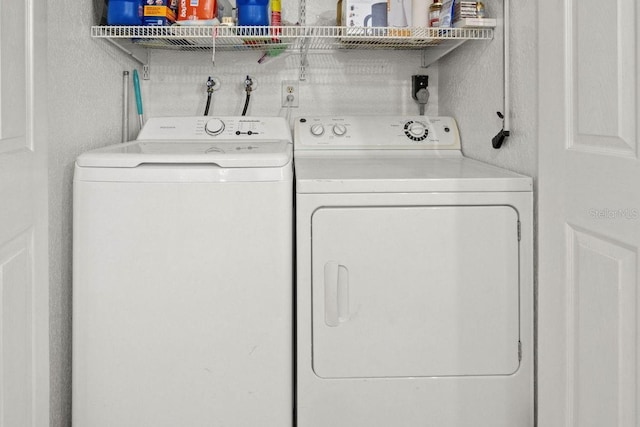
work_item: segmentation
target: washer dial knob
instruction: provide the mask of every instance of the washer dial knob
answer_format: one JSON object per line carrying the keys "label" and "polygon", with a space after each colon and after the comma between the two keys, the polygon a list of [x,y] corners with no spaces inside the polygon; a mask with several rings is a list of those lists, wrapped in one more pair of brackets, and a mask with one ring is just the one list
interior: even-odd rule
{"label": "washer dial knob", "polygon": [[337,136],[343,136],[347,133],[347,129],[344,125],[340,124],[335,124],[332,129],[333,133]]}
{"label": "washer dial knob", "polygon": [[315,136],[319,136],[323,135],[324,131],[324,126],[321,124],[315,124],[311,126],[310,130],[311,134]]}
{"label": "washer dial knob", "polygon": [[416,121],[407,121],[404,126],[404,132],[406,136],[410,139],[414,141],[422,141],[426,139],[428,135],[428,128],[424,123]]}
{"label": "washer dial knob", "polygon": [[205,132],[210,135],[215,136],[220,134],[224,131],[225,127],[225,125],[223,121],[219,119],[210,119],[205,125]]}

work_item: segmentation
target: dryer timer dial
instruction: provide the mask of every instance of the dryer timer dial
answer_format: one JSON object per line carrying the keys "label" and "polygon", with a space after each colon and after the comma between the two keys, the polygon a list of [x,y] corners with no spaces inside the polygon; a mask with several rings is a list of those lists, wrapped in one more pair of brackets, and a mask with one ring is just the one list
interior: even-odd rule
{"label": "dryer timer dial", "polygon": [[404,128],[404,132],[406,136],[410,139],[414,141],[424,141],[427,137],[429,132],[427,126],[421,122],[412,120],[405,123]]}

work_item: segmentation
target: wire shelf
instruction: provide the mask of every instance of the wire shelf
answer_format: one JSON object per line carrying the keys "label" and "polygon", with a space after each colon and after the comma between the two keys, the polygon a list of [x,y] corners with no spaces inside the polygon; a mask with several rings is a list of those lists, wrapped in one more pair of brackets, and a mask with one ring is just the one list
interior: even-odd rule
{"label": "wire shelf", "polygon": [[431,28],[349,27],[315,26],[253,27],[232,26],[157,26],[92,26],[91,33],[93,38],[128,39],[133,43],[144,47],[192,51],[213,49],[220,50],[289,49],[330,50],[339,49],[420,49],[452,43],[458,44],[467,40],[488,40],[493,38],[493,28]]}

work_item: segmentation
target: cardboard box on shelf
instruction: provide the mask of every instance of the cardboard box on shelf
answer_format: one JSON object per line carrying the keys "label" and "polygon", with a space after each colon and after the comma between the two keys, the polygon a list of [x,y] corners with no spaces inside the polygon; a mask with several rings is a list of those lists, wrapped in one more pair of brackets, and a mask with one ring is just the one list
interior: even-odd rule
{"label": "cardboard box on shelf", "polygon": [[178,0],[178,8],[177,21],[192,21],[194,20],[199,21],[204,21],[211,20],[216,17],[216,13],[217,5],[216,0]]}
{"label": "cardboard box on shelf", "polygon": [[462,18],[462,19],[455,21],[453,26],[456,28],[495,28],[497,23],[496,19],[492,18]]}
{"label": "cardboard box on shelf", "polygon": [[176,14],[175,12],[177,4],[177,0],[145,0],[143,8],[143,25],[158,26],[170,25],[176,21]]}

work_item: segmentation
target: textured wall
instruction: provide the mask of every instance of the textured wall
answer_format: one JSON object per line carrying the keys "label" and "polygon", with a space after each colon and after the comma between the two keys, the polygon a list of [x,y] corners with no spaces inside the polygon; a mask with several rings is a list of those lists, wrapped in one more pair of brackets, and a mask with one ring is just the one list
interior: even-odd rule
{"label": "textured wall", "polygon": [[[490,42],[468,42],[439,62],[440,114],[456,116],[460,129],[463,148],[465,155],[532,176],[536,175],[537,169],[537,2],[517,1],[511,0],[510,43],[511,136],[499,151],[491,147],[491,140],[502,127],[502,122],[496,115],[496,111],[503,111],[503,73],[502,50],[503,43],[502,26],[498,27],[494,40]],[[503,0],[490,0],[485,1],[489,16],[502,17]]]}
{"label": "textured wall", "polygon": [[[237,115],[241,113],[244,101],[243,80],[248,73],[257,80],[257,89],[253,96],[248,114],[259,115],[285,115],[286,111],[281,108],[281,80],[298,78],[300,56],[296,53],[286,53],[278,57],[269,58],[260,65],[257,61],[263,52],[217,52],[214,67],[209,53],[181,53],[153,50],[150,59],[152,79],[143,82],[143,95],[146,110],[150,116],[203,114],[206,97],[205,83],[208,76],[217,76],[221,81],[221,89],[214,94],[210,115]],[[308,79],[300,84],[300,107],[291,110],[291,116],[307,114],[418,114],[418,108],[410,95],[410,75],[419,73],[429,74],[432,97],[428,114],[437,114],[437,65],[426,70],[421,67],[421,55],[419,51],[384,52],[352,50],[328,53],[313,53],[309,54]],[[307,1],[306,24],[335,24],[335,0]],[[298,12],[297,2],[293,0],[283,0],[283,21],[288,22],[297,22]]]}
{"label": "textured wall", "polygon": [[[150,116],[181,115],[197,115],[203,113],[206,99],[205,83],[208,76],[215,76],[221,80],[220,89],[214,93],[209,115],[240,115],[244,104],[243,81],[248,73],[257,83],[256,90],[252,94],[248,115],[286,115],[287,111],[281,107],[281,81],[298,79],[300,57],[295,54],[284,54],[280,57],[271,58],[262,64],[256,63],[262,52],[224,53],[217,53],[215,67],[211,66],[210,54],[197,53],[175,54],[162,51],[153,51],[151,58],[151,79],[142,82],[145,111]],[[307,80],[299,83],[299,108],[292,108],[289,115],[315,114],[418,114],[418,108],[410,95],[410,75],[425,71],[420,68],[420,54],[415,52],[376,53],[357,51],[351,51],[332,54],[310,54]],[[432,92],[430,114],[437,114],[437,69],[428,69]]]}
{"label": "textured wall", "polygon": [[[300,108],[292,109],[291,116],[309,114],[417,114],[417,106],[410,97],[410,75],[418,73],[430,75],[431,99],[427,114],[450,114],[457,118],[461,127],[464,151],[469,155],[528,174],[534,174],[536,149],[535,2],[514,2],[512,6],[512,68],[513,136],[502,150],[492,150],[489,140],[502,126],[494,113],[501,108],[501,36],[490,42],[469,42],[438,65],[422,70],[420,51],[383,52],[373,51],[347,51],[310,54],[307,80],[300,83]],[[90,4],[62,0],[49,10],[49,80],[43,84],[49,84],[50,149],[49,195],[50,199],[51,426],[70,426],[71,420],[71,234],[73,161],[78,154],[92,148],[119,142],[121,133],[122,70],[132,70],[135,64],[106,42],[89,38],[90,26],[96,23],[101,10]],[[223,82],[212,103],[210,115],[239,115],[244,101],[243,78],[247,73],[256,78],[258,87],[253,95],[249,115],[287,115],[280,105],[281,80],[298,78],[299,56],[289,53],[258,64],[259,53],[253,52],[217,53],[214,67],[208,53],[155,51],[150,52],[151,79],[142,82],[146,116],[189,115],[202,114],[206,98],[205,83],[207,76],[216,76]],[[308,5],[307,23],[329,23],[334,15],[334,0],[315,0]],[[297,21],[297,2],[285,0],[283,4],[284,21]],[[489,13],[501,11],[501,0],[488,0]],[[131,136],[135,135],[137,121],[131,117]],[[135,108],[131,96],[130,109],[133,116]]]}
{"label": "textured wall", "polygon": [[78,2],[63,0],[48,9],[48,45],[49,80],[41,83],[48,85],[48,99],[40,101],[48,103],[49,117],[49,149],[50,299],[50,360],[51,426],[71,426],[71,281],[72,191],[73,164],[76,156],[84,150],[120,141],[121,135],[120,121],[121,107],[122,70],[131,68],[120,53],[103,42],[92,40],[89,36],[89,27],[94,21],[94,12],[89,1],[84,3],[82,8]]}

